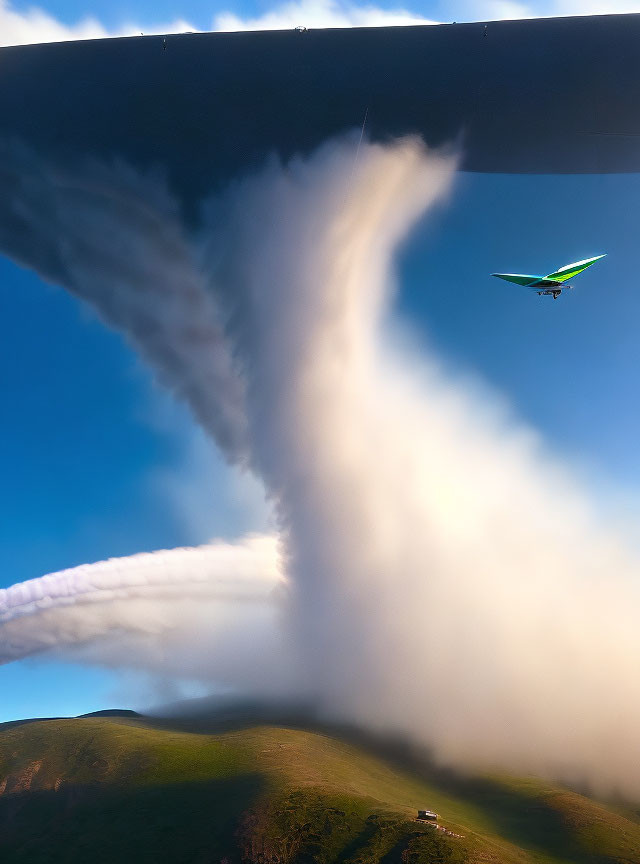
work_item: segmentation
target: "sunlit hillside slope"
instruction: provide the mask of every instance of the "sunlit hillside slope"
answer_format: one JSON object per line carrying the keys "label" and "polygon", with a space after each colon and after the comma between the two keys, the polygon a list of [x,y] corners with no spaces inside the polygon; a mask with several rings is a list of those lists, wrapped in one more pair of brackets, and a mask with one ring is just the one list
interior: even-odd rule
{"label": "sunlit hillside slope", "polygon": [[[252,726],[211,734],[157,728],[141,718],[115,716],[41,721],[0,726],[0,860],[5,864],[165,862],[232,864],[292,864],[296,862],[414,864],[499,862],[503,864],[582,862],[593,864],[640,864],[640,819],[632,811],[604,805],[561,787],[533,779],[479,778],[469,780],[403,767],[335,736],[283,726]],[[451,835],[414,820],[418,808],[435,809]]]}

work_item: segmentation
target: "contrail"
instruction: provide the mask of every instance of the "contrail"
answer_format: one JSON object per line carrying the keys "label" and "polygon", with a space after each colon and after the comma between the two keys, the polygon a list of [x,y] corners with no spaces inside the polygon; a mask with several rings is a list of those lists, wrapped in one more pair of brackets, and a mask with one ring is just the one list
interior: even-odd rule
{"label": "contrail", "polygon": [[[89,301],[110,324],[120,326],[233,462],[241,462],[262,482],[276,517],[287,585],[259,626],[234,602],[223,607],[233,634],[258,632],[275,677],[252,674],[253,652],[239,650],[237,637],[200,643],[203,626],[178,651],[151,636],[135,661],[212,681],[219,679],[309,698],[327,715],[409,734],[449,764],[496,766],[588,781],[638,795],[640,696],[638,680],[640,563],[614,519],[604,517],[569,469],[547,452],[535,434],[506,416],[492,396],[452,377],[429,350],[418,348],[392,308],[397,254],[416,222],[447,202],[455,181],[456,153],[430,151],[413,138],[382,146],[363,142],[351,182],[355,136],[329,142],[310,157],[271,162],[207,202],[197,228],[188,229],[159,178],[141,178],[122,166],[80,165],[72,178],[11,145],[1,168],[10,179],[10,212],[0,222],[0,248]],[[128,595],[117,604],[116,630],[126,612],[144,622],[146,599]],[[93,662],[133,663],[100,641],[90,655]],[[208,323],[194,351],[191,327],[202,315]],[[34,161],[29,171],[15,169],[15,159]]]}

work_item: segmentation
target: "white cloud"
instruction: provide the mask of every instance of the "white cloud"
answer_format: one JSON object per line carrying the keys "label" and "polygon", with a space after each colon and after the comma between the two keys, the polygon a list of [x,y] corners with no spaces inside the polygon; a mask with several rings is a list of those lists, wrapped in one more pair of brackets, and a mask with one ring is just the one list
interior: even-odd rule
{"label": "white cloud", "polygon": [[523,4],[509,0],[493,0],[493,2],[486,3],[475,7],[472,14],[468,16],[470,20],[476,19],[481,20],[513,20],[534,17],[531,8]]}
{"label": "white cloud", "polygon": [[559,0],[559,2],[552,3],[546,8],[545,15],[553,16],[596,15],[631,13],[640,11],[640,3],[636,0]]}
{"label": "white cloud", "polygon": [[222,31],[263,30],[291,29],[297,26],[304,26],[308,28],[325,28],[391,26],[437,23],[401,8],[385,9],[371,5],[359,5],[331,0],[300,0],[279,5],[258,17],[243,19],[229,12],[224,12],[214,17],[212,29]]}
{"label": "white cloud", "polygon": [[[230,12],[223,12],[213,17],[211,29],[219,31],[290,29],[299,25],[316,28],[364,26],[384,26],[435,23],[401,8],[384,9],[371,5],[359,5],[337,0],[300,0],[279,5],[259,17],[243,19]],[[198,28],[182,18],[163,24],[124,23],[114,30],[107,30],[100,21],[92,17],[87,17],[70,26],[61,22],[43,8],[34,7],[22,12],[13,8],[9,0],[0,0],[0,46],[81,40],[121,36],[149,35],[167,33],[197,32]]]}
{"label": "white cloud", "polygon": [[33,7],[23,12],[13,8],[9,0],[0,0],[0,46],[31,44],[103,38],[113,36],[126,36],[139,35],[142,31],[146,34],[170,32],[183,32],[197,29],[185,21],[178,19],[162,27],[156,26],[149,30],[136,23],[124,24],[116,30],[109,31],[95,18],[89,16],[70,26],[61,22],[48,12],[38,7]]}
{"label": "white cloud", "polygon": [[[243,18],[228,10],[213,16],[211,28],[215,31],[235,31],[291,29],[300,25],[311,29],[419,25],[435,24],[439,22],[404,8],[382,8],[376,5],[351,3],[344,0],[293,0],[273,7],[259,16]],[[64,24],[40,7],[33,7],[23,12],[13,8],[9,0],[0,0],[0,47],[5,46],[126,36],[195,32],[199,29],[183,18],[167,23],[124,22],[119,28],[109,30],[96,18],[88,16],[72,25]],[[548,2],[528,4],[510,0],[484,0],[480,2],[463,2],[447,6],[443,20],[464,21],[518,19],[541,17],[625,13],[640,11],[640,0],[552,0]]]}
{"label": "white cloud", "polygon": [[640,12],[640,0],[543,0],[543,2],[523,3],[512,0],[484,0],[467,2],[456,3],[455,12],[447,6],[447,15],[451,15],[459,21],[478,21],[517,20],[533,18],[619,14]]}
{"label": "white cloud", "polygon": [[7,0],[0,0],[0,45],[8,45],[99,38],[109,35],[98,21],[93,18],[87,17],[74,26],[69,27],[61,23],[42,9],[32,8],[24,12],[19,12],[13,9]]}

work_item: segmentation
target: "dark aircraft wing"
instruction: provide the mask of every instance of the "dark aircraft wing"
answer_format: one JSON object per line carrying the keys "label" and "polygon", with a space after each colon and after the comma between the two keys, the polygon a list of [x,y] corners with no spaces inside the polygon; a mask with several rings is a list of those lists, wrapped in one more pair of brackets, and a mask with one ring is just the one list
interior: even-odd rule
{"label": "dark aircraft wing", "polygon": [[[431,147],[458,144],[462,168],[469,171],[539,173],[640,172],[640,14],[627,14],[426,26],[308,30],[302,39],[296,31],[182,34],[110,39],[0,48],[0,141],[14,142],[54,164],[72,165],[86,158],[107,161],[120,159],[142,171],[163,171],[173,192],[193,215],[200,199],[222,185],[257,168],[273,153],[285,161],[295,154],[310,153],[328,138],[361,127],[366,112],[366,132],[375,142],[415,133]],[[0,187],[10,167],[0,163]],[[524,61],[536,46],[534,63]]]}

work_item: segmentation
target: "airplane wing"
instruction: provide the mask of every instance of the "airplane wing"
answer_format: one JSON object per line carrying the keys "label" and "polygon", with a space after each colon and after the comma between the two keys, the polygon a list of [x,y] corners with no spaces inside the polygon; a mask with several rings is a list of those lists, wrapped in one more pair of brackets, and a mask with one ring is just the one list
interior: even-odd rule
{"label": "airplane wing", "polygon": [[582,272],[598,260],[606,256],[604,255],[599,255],[594,257],[582,260],[565,266],[545,277],[544,280],[550,280],[561,283],[568,280]]}
{"label": "airplane wing", "polygon": [[513,283],[527,287],[532,287],[541,280],[542,277],[533,275],[493,273],[491,275]]}

